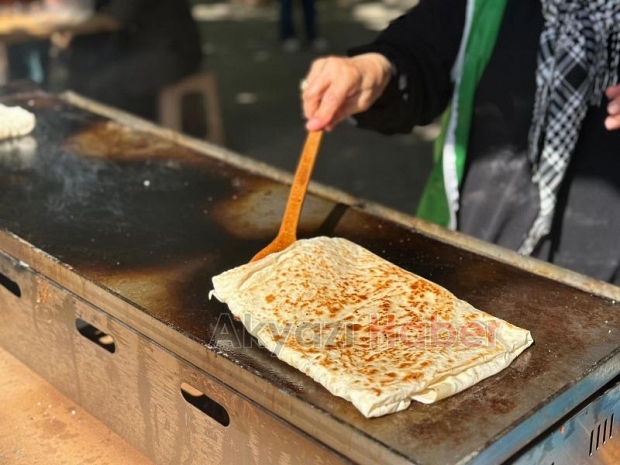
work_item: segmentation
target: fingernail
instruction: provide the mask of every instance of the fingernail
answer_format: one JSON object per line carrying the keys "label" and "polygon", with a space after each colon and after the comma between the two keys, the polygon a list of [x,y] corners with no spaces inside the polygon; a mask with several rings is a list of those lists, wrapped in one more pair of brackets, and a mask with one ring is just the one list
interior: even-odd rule
{"label": "fingernail", "polygon": [[310,131],[315,131],[321,129],[322,123],[321,125],[321,121],[317,118],[312,118],[310,119],[309,119],[306,125],[306,128]]}
{"label": "fingernail", "polygon": [[608,113],[614,115],[620,112],[620,104],[614,101],[614,102],[609,103],[609,104],[607,108]]}
{"label": "fingernail", "polygon": [[620,120],[617,118],[611,117],[607,117],[605,120],[605,127],[609,130],[614,130],[620,128]]}
{"label": "fingernail", "polygon": [[620,85],[615,85],[617,86],[611,86],[607,88],[605,92],[608,97],[611,98],[615,95],[617,94],[620,89]]}

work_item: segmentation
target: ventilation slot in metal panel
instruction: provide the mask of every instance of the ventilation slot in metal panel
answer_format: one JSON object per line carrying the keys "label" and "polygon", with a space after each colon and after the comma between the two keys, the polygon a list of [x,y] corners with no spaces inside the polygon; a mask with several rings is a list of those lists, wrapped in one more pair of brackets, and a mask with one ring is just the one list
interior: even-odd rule
{"label": "ventilation slot in metal panel", "polygon": [[20,286],[14,281],[9,278],[4,274],[0,273],[0,286],[5,288],[11,293],[15,296],[19,298],[22,294]]}
{"label": "ventilation slot in metal panel", "polygon": [[613,434],[614,413],[609,418],[607,418],[602,422],[597,425],[590,433],[589,452],[589,456],[592,456],[595,451],[600,449],[608,440],[612,438]]}
{"label": "ventilation slot in metal panel", "polygon": [[181,392],[183,397],[187,402],[213,419],[226,428],[230,423],[230,418],[228,413],[224,406],[207,396],[201,391],[186,383],[181,383]]}
{"label": "ventilation slot in metal panel", "polygon": [[112,354],[116,352],[116,345],[113,337],[94,326],[79,318],[76,318],[76,327],[79,333],[84,337]]}

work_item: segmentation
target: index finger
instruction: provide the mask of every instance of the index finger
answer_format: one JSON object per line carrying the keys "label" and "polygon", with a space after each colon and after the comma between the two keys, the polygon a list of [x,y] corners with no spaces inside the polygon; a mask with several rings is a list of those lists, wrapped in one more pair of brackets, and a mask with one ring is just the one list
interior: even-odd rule
{"label": "index finger", "polygon": [[346,79],[340,79],[336,81],[333,81],[323,94],[318,108],[312,117],[321,121],[326,125],[333,123],[337,113],[341,110],[347,100],[350,87],[350,82]]}
{"label": "index finger", "polygon": [[329,87],[332,81],[327,75],[316,79],[311,90],[310,91],[307,87],[302,94],[303,106],[304,114],[306,118],[312,118],[317,111],[324,93]]}
{"label": "index finger", "polygon": [[324,69],[327,62],[327,58],[321,58],[314,61],[311,65],[309,72],[304,80],[307,84],[307,86],[305,90],[311,86],[311,85],[317,78]]}
{"label": "index finger", "polygon": [[321,59],[314,62],[306,79],[304,88],[302,94],[303,108],[305,117],[309,119],[313,117],[319,107],[320,102],[326,89],[331,85],[332,79],[327,66],[328,62],[328,59]]}

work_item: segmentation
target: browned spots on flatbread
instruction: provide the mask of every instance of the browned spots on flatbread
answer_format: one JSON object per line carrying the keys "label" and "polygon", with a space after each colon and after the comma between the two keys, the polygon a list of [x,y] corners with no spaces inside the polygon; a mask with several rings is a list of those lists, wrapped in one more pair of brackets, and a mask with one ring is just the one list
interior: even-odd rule
{"label": "browned spots on flatbread", "polygon": [[411,372],[413,373],[408,373],[403,376],[402,380],[406,382],[413,381],[417,381],[419,380],[423,377],[422,373],[418,372]]}
{"label": "browned spots on flatbread", "polygon": [[366,367],[361,370],[363,373],[368,375],[373,376],[377,375],[380,371],[376,368],[371,366],[372,367]]}

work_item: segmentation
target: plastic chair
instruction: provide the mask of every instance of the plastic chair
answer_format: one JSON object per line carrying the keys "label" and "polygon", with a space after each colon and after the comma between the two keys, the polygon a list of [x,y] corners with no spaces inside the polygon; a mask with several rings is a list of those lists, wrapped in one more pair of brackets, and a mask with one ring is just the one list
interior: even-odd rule
{"label": "plastic chair", "polygon": [[214,72],[204,72],[188,76],[162,89],[159,94],[159,119],[162,126],[179,131],[183,131],[184,97],[194,94],[200,95],[203,101],[205,126],[204,131],[204,138],[213,143],[224,146],[224,131],[219,102],[216,78]]}

